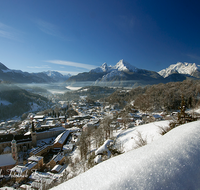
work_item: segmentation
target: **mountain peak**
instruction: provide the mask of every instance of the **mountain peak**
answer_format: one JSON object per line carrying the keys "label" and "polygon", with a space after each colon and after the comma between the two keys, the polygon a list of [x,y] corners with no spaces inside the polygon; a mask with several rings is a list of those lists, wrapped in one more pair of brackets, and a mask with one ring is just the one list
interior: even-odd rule
{"label": "mountain peak", "polygon": [[193,75],[194,72],[198,70],[200,70],[200,65],[198,65],[195,63],[191,63],[183,62],[185,63],[179,62],[175,63],[177,64],[173,64],[169,66],[169,67],[158,72],[159,74],[165,78],[174,73],[186,74]]}
{"label": "mountain peak", "polygon": [[122,58],[114,67],[114,69],[117,69],[119,71],[130,72],[130,71],[134,72],[138,70],[139,69],[129,63],[124,61]]}
{"label": "mountain peak", "polygon": [[4,64],[0,62],[0,69],[3,70],[9,70]]}
{"label": "mountain peak", "polygon": [[91,72],[102,73],[103,72],[107,72],[108,71],[110,67],[108,66],[106,62],[101,65],[101,66],[91,70]]}
{"label": "mountain peak", "polygon": [[99,68],[101,68],[103,72],[107,72],[108,68],[108,66],[106,62],[104,63],[103,63],[101,67]]}

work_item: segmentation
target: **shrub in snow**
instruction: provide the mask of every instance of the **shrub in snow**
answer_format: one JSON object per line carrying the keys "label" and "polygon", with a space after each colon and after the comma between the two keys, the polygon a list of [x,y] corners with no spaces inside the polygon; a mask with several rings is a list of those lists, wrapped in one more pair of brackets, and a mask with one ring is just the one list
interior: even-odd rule
{"label": "shrub in snow", "polygon": [[86,189],[112,190],[121,189],[145,189],[151,190],[160,189],[177,190],[200,189],[200,182],[199,178],[200,174],[200,139],[198,134],[200,133],[200,120],[195,122],[189,123],[176,128],[160,138],[154,141],[150,144],[139,149],[129,151],[121,155],[108,160],[96,166],[84,173],[69,181],[54,188],[55,190],[73,189],[79,190]]}
{"label": "shrub in snow", "polygon": [[107,154],[107,158],[108,160],[111,156],[111,153],[108,147],[112,142],[113,144],[113,140],[109,139],[105,141],[103,145],[98,148],[95,152],[95,155],[97,155],[95,159],[95,163],[99,163],[101,161],[102,157],[102,155],[103,155]]}
{"label": "shrub in snow", "polygon": [[95,163],[97,164],[101,162],[102,160],[102,155],[97,155],[94,160]]}
{"label": "shrub in snow", "polygon": [[160,130],[160,134],[163,135],[170,131],[172,129],[169,125],[169,127],[158,126],[159,130]]}
{"label": "shrub in snow", "polygon": [[141,133],[142,132],[136,131],[136,134],[134,135],[136,135],[134,139],[135,143],[135,147],[133,148],[139,148],[143,146],[147,145],[147,138],[146,137],[144,138]]}

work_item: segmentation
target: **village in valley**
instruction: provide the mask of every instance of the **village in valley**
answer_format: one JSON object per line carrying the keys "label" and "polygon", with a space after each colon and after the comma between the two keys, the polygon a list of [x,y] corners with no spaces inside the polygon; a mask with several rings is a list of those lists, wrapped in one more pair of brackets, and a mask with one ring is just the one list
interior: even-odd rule
{"label": "village in valley", "polygon": [[[129,108],[120,109],[118,104],[110,105],[109,103],[96,101],[88,101],[87,97],[80,97],[79,101],[61,101],[56,105],[56,109],[41,111],[35,114],[29,113],[25,119],[18,125],[14,120],[0,123],[1,130],[0,141],[0,156],[1,186],[7,186],[15,188],[24,189],[47,189],[65,181],[83,172],[101,161],[106,159],[112,155],[119,154],[121,150],[114,148],[114,142],[118,134],[125,129],[134,127],[146,123],[167,119],[172,119],[173,115],[168,115],[164,112],[150,115],[146,113],[134,109],[133,103],[129,105]],[[88,135],[84,137],[83,133]]]}

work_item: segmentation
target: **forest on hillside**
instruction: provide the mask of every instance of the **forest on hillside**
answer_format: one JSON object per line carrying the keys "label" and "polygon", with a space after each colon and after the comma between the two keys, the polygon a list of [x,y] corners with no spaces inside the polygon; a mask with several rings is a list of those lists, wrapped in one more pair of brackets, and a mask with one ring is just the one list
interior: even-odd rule
{"label": "forest on hillside", "polygon": [[164,84],[162,83],[155,85],[148,86],[141,88],[143,87],[138,87],[127,92],[125,92],[121,90],[119,90],[115,92],[105,99],[105,100],[111,104],[119,103],[121,107],[124,107],[127,103],[128,102],[134,101],[134,106],[138,109],[142,110],[143,111],[152,111],[165,110],[167,111],[178,110],[180,106],[181,102],[181,97],[183,96],[185,100],[186,109],[187,108],[193,108],[199,105],[200,105],[200,81],[198,80],[186,80],[182,82],[172,82]]}
{"label": "forest on hillside", "polygon": [[22,114],[31,110],[31,106],[35,103],[39,104],[41,106],[46,105],[49,101],[48,99],[44,97],[37,94],[32,93],[22,89],[14,85],[8,84],[10,85],[0,84],[0,100],[2,101],[6,101],[10,104],[6,104],[6,105],[1,102],[0,105],[0,120],[4,120],[15,116],[21,116]]}

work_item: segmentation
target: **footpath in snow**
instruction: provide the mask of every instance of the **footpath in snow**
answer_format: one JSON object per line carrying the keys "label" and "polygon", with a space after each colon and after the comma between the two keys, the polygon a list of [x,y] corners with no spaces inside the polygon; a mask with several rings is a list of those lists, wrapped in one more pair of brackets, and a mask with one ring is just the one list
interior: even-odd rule
{"label": "footpath in snow", "polygon": [[52,189],[62,190],[66,189],[87,190],[101,189],[104,190],[113,190],[120,189],[118,190],[130,189],[151,190],[162,189],[177,190],[200,189],[200,125],[200,121],[185,124],[172,130],[163,136],[153,141],[152,143],[137,149],[129,151],[121,155],[112,158],[97,165],[86,172]]}

